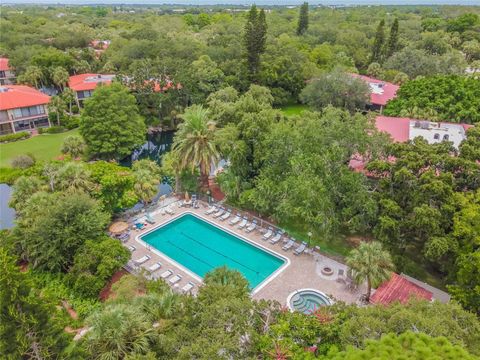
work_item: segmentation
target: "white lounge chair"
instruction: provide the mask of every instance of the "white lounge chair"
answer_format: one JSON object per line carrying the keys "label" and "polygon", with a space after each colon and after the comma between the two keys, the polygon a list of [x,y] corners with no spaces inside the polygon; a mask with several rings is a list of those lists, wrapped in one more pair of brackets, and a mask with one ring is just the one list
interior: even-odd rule
{"label": "white lounge chair", "polygon": [[246,225],[247,227],[248,219],[247,217],[243,217],[243,219],[238,226],[238,229],[243,229]]}
{"label": "white lounge chair", "polygon": [[235,217],[229,221],[229,224],[233,226],[234,225],[235,225],[240,222],[241,218],[242,220],[240,213],[237,213]]}
{"label": "white lounge chair", "polygon": [[160,269],[162,265],[161,264],[160,262],[157,262],[153,264],[146,269],[148,272],[152,273]]}
{"label": "white lounge chair", "polygon": [[248,233],[249,233],[255,230],[257,226],[257,222],[256,220],[252,220],[254,221],[247,227],[245,231]]}
{"label": "white lounge chair", "polygon": [[173,275],[173,271],[169,269],[168,270],[161,274],[160,276],[162,279],[166,279],[172,275]]}
{"label": "white lounge chair", "polygon": [[185,293],[190,293],[195,286],[196,285],[192,282],[189,282],[181,289],[182,293],[187,294]]}
{"label": "white lounge chair", "polygon": [[136,266],[137,264],[137,266],[142,264],[148,261],[151,257],[148,255],[144,255],[144,256],[138,259],[134,259],[133,261]]}
{"label": "white lounge chair", "polygon": [[269,227],[267,231],[262,237],[263,240],[267,240],[273,235],[273,231],[274,231],[272,227]]}
{"label": "white lounge chair", "polygon": [[169,206],[165,209],[165,212],[170,215],[174,215],[175,213],[173,209]]}
{"label": "white lounge chair", "polygon": [[279,231],[279,232],[276,233],[276,234],[270,241],[271,244],[275,244],[281,240],[283,233]]}
{"label": "white lounge chair", "polygon": [[227,220],[230,216],[231,214],[231,210],[228,210],[225,214],[220,217],[220,220],[223,221]]}
{"label": "white lounge chair", "polygon": [[174,276],[169,279],[168,282],[172,285],[178,283],[182,278],[182,276],[178,274]]}
{"label": "white lounge chair", "polygon": [[294,252],[295,255],[299,255],[304,252],[307,246],[307,243],[306,242],[302,242],[302,244],[295,249]]}
{"label": "white lounge chair", "polygon": [[136,249],[137,248],[133,245],[128,245],[127,248],[130,252],[134,252]]}
{"label": "white lounge chair", "polygon": [[295,243],[295,241],[291,239],[282,247],[283,250],[288,251]]}
{"label": "white lounge chair", "polygon": [[210,215],[218,211],[219,208],[216,206],[214,205],[212,206],[208,209],[205,212],[206,215]]}
{"label": "white lounge chair", "polygon": [[212,217],[217,218],[221,216],[225,213],[225,209],[224,208],[220,208],[217,212],[212,215],[214,216]]}

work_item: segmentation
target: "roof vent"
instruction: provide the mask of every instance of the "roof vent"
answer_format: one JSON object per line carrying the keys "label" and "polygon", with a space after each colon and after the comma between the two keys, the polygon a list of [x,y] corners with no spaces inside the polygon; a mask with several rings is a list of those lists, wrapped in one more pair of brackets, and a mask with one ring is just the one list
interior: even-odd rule
{"label": "roof vent", "polygon": [[421,122],[419,121],[415,121],[414,126],[416,128],[420,128],[421,126]]}
{"label": "roof vent", "polygon": [[421,128],[424,129],[429,129],[429,123],[425,121],[423,122],[421,122]]}

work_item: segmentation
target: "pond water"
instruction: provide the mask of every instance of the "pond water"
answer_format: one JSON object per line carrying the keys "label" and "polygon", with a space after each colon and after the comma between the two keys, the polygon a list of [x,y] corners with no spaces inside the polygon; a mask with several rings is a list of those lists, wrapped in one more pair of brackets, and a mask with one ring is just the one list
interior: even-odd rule
{"label": "pond water", "polygon": [[14,224],[15,214],[14,209],[10,208],[8,204],[10,200],[13,189],[12,187],[6,184],[0,184],[0,230],[12,228]]}

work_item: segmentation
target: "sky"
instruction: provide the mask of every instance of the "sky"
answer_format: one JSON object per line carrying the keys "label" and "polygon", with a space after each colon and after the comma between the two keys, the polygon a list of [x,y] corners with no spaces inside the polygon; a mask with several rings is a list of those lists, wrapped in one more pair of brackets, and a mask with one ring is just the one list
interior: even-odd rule
{"label": "sky", "polygon": [[[90,4],[168,4],[191,5],[215,5],[220,4],[243,5],[248,5],[255,3],[258,5],[294,5],[303,3],[304,0],[219,0],[171,0],[2,0],[1,3],[5,4],[9,3],[26,4],[69,4],[73,5]],[[319,0],[315,1],[312,0],[308,1],[310,5],[337,5],[341,4],[346,5],[476,5],[480,6],[480,0]]]}

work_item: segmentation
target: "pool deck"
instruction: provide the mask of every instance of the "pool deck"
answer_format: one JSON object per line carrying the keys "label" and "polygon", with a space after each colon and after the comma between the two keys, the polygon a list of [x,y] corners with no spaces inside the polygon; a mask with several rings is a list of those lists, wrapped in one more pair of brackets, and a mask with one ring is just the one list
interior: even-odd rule
{"label": "pool deck", "polygon": [[[225,221],[221,221],[205,214],[206,204],[201,201],[198,209],[187,207],[179,207],[175,202],[171,207],[174,211],[175,215],[162,215],[159,209],[152,214],[156,224],[149,225],[143,230],[131,232],[129,239],[125,242],[125,246],[134,245],[136,249],[132,254],[132,259],[138,259],[145,255],[149,255],[152,258],[141,266],[146,267],[159,261],[163,264],[156,274],[161,274],[168,269],[172,270],[174,274],[182,275],[182,280],[172,287],[177,292],[190,281],[194,283],[197,290],[200,283],[197,276],[193,276],[182,267],[163,256],[159,256],[156,250],[149,249],[137,240],[139,236],[185,213],[193,213],[235,234],[245,238],[257,244],[289,259],[290,263],[281,271],[273,275],[266,284],[253,294],[254,299],[263,299],[276,300],[285,306],[287,297],[296,290],[307,288],[317,289],[338,301],[349,303],[358,303],[361,295],[366,292],[366,286],[362,285],[355,289],[351,289],[343,282],[337,281],[338,275],[338,270],[343,270],[346,274],[347,266],[317,252],[313,253],[304,253],[300,255],[294,255],[293,250],[298,244],[287,251],[282,250],[283,242],[275,244],[262,240],[262,233],[260,228],[250,233],[240,230],[235,226],[231,226],[228,222],[233,216]],[[334,270],[334,274],[329,276],[324,275],[321,270],[327,266]]]}

